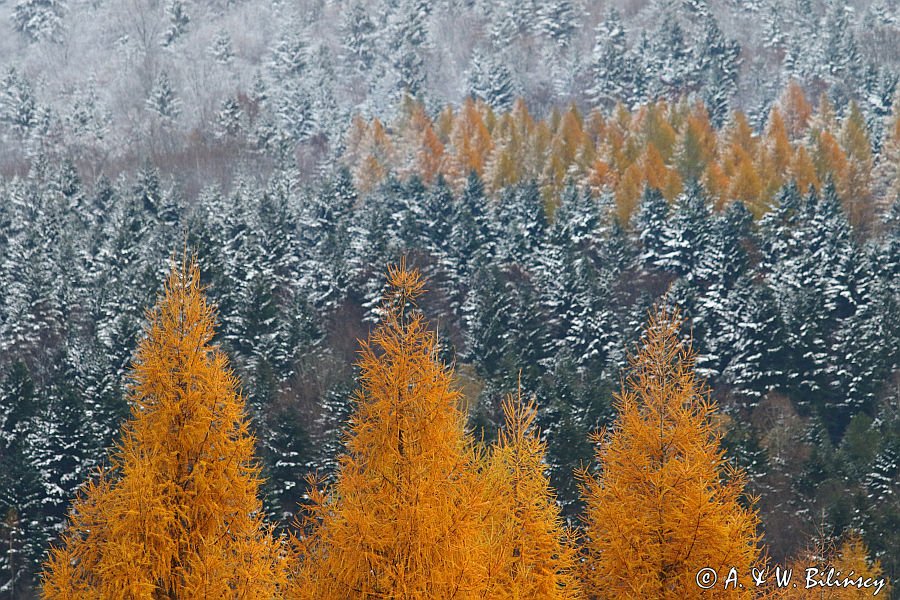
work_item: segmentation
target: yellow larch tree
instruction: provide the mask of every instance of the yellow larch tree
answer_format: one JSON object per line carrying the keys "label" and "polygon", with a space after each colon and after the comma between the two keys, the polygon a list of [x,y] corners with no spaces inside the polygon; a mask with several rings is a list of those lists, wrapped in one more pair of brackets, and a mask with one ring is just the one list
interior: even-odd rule
{"label": "yellow larch tree", "polygon": [[414,302],[422,295],[424,283],[417,272],[401,264],[389,270],[389,286],[382,303],[382,322],[362,345],[360,365],[360,388],[355,397],[356,410],[350,422],[335,482],[329,489],[310,491],[311,503],[301,522],[303,534],[294,541],[295,557],[289,597],[322,600],[364,598],[420,599],[481,598],[484,594],[487,551],[481,526],[484,519],[483,494],[478,483],[478,458],[464,429],[466,418],[459,393],[451,386],[452,371],[439,361],[436,334],[430,330]]}
{"label": "yellow larch tree", "polygon": [[718,161],[712,161],[708,164],[703,176],[703,185],[706,192],[713,200],[716,210],[720,210],[724,208],[728,200],[728,195],[730,187],[730,181]]}
{"label": "yellow larch tree", "polygon": [[375,118],[369,127],[358,152],[358,163],[351,166],[354,182],[358,190],[363,193],[370,191],[383,181],[391,169],[394,163],[393,145],[385,127],[379,119]]}
{"label": "yellow larch tree", "polygon": [[547,475],[544,459],[546,447],[534,425],[537,408],[533,401],[523,402],[520,390],[516,397],[510,396],[502,403],[505,424],[492,448],[483,483],[489,506],[485,527],[490,549],[488,597],[496,600],[507,599],[514,600],[537,599],[554,600],[579,598],[573,535],[563,524],[558,505]]}
{"label": "yellow larch tree", "polygon": [[848,167],[846,155],[830,131],[825,130],[818,133],[816,146],[811,158],[815,167],[817,177],[820,182],[827,182],[830,177],[842,198],[846,203],[846,199],[841,192],[846,190],[845,184],[847,179]]}
{"label": "yellow larch tree", "polygon": [[594,108],[587,116],[585,120],[585,132],[588,137],[590,142],[596,147],[600,146],[606,138],[607,120],[599,108]]}
{"label": "yellow larch tree", "polygon": [[643,175],[649,187],[659,190],[667,200],[671,201],[682,191],[682,183],[676,171],[666,166],[659,151],[653,142],[647,144],[646,150],[640,164],[643,168]]}
{"label": "yellow larch tree", "polygon": [[672,157],[676,147],[677,133],[667,119],[671,111],[665,101],[661,100],[642,109],[638,119],[641,124],[642,133],[646,144],[653,144],[657,149],[663,161],[668,164]]}
{"label": "yellow larch tree", "polygon": [[639,353],[630,359],[630,371],[616,400],[617,416],[611,428],[596,434],[598,473],[582,470],[582,496],[585,503],[583,585],[588,598],[634,598],[679,599],[709,597],[753,597],[749,589],[725,593],[722,588],[706,591],[696,585],[696,574],[706,566],[725,574],[733,566],[745,577],[760,561],[757,511],[742,506],[746,476],[729,465],[721,445],[722,433],[715,424],[716,407],[705,384],[699,381],[693,371],[694,354],[688,343],[680,340],[681,318],[660,309],[649,320]]}
{"label": "yellow larch tree", "polygon": [[435,131],[422,103],[406,95],[401,105],[401,113],[395,127],[400,139],[395,145],[396,172],[402,179],[407,179],[414,175],[418,175],[426,185],[435,181],[443,161],[444,147]]}
{"label": "yellow larch tree", "polygon": [[705,108],[702,104],[698,103],[687,117],[678,139],[675,161],[682,179],[686,181],[700,181],[709,162],[715,159],[717,138]]}
{"label": "yellow larch tree", "polygon": [[484,179],[489,189],[495,192],[520,181],[522,176],[520,131],[515,124],[512,113],[504,113],[498,120],[493,136],[494,148],[485,166]]}
{"label": "yellow larch tree", "polygon": [[539,120],[532,129],[529,137],[521,147],[520,159],[523,179],[528,180],[534,179],[544,183],[543,179],[546,169],[545,165],[547,160],[553,135],[552,128],[547,120]]}
{"label": "yellow larch tree", "polygon": [[749,155],[740,147],[734,147],[732,155],[734,159],[733,173],[731,177],[728,196],[730,200],[741,200],[758,219],[764,212],[769,207],[763,193],[762,183],[753,161]]}
{"label": "yellow larch tree", "polygon": [[470,173],[474,171],[479,177],[483,177],[485,164],[493,147],[492,139],[482,115],[484,105],[468,98],[461,109],[460,114],[454,119],[453,128],[450,134],[450,141],[452,149],[445,164],[444,173],[447,178],[459,188],[463,186]]}
{"label": "yellow larch tree", "polygon": [[44,572],[43,597],[47,599],[89,599],[278,598],[287,579],[282,544],[272,537],[271,528],[264,523],[258,492],[260,480],[243,399],[238,392],[239,382],[231,372],[224,354],[211,344],[214,333],[214,311],[204,298],[195,261],[171,271],[162,297],[148,317],[149,324],[132,368],[133,383],[130,388],[131,418],[123,427],[120,441],[110,458],[111,468],[87,486],[72,507],[61,545],[52,549]]}
{"label": "yellow larch tree", "polygon": [[424,183],[427,185],[434,183],[440,171],[444,155],[444,147],[430,123],[426,123],[422,130],[417,158],[419,173]]}
{"label": "yellow larch tree", "polygon": [[345,165],[354,173],[357,167],[361,162],[365,144],[369,136],[369,124],[361,115],[357,114],[352,117],[349,128],[345,137],[345,149],[342,158]]}
{"label": "yellow larch tree", "polygon": [[625,169],[617,183],[615,191],[616,212],[620,222],[626,224],[628,223],[637,209],[641,195],[644,188],[644,180],[641,174],[641,170],[637,164],[631,164]]}
{"label": "yellow larch tree", "polygon": [[749,157],[754,158],[756,155],[758,139],[754,134],[745,114],[741,111],[735,111],[732,117],[732,121],[727,129],[724,133],[725,139],[730,146],[742,149]]}
{"label": "yellow larch tree", "polygon": [[808,101],[802,88],[796,80],[791,79],[785,89],[779,101],[787,133],[790,140],[795,142],[802,139],[806,134],[812,112],[812,107]]}
{"label": "yellow larch tree", "polygon": [[543,171],[544,193],[545,202],[555,203],[567,179],[571,177],[579,179],[585,174],[579,170],[577,161],[584,146],[585,136],[582,126],[582,119],[576,107],[572,105],[560,118],[558,127],[551,140]]}
{"label": "yellow larch tree", "polygon": [[767,200],[771,199],[784,184],[788,178],[791,164],[793,160],[793,150],[788,137],[787,130],[781,112],[778,107],[774,107],[770,115],[762,152],[760,152],[760,167],[757,172],[763,174],[765,181],[763,194]]}
{"label": "yellow larch tree", "polygon": [[799,146],[794,154],[793,160],[789,170],[791,179],[795,182],[798,188],[802,193],[806,193],[811,186],[818,191],[820,186],[820,182],[816,173],[816,169],[811,157],[805,147]]}
{"label": "yellow larch tree", "polygon": [[845,202],[851,224],[864,230],[870,227],[875,217],[875,207],[871,187],[873,164],[872,150],[864,117],[855,102],[851,102],[849,113],[843,123],[841,134],[841,145],[847,157],[847,169],[843,189],[839,190]]}
{"label": "yellow larch tree", "polygon": [[[764,600],[801,600],[812,596],[818,599],[833,600],[847,600],[872,598],[877,588],[879,597],[889,598],[892,586],[884,573],[879,561],[870,559],[868,549],[858,532],[848,531],[838,545],[829,538],[820,538],[798,556],[786,567],[791,573],[791,583],[796,584],[777,588],[772,580],[764,590]],[[829,570],[833,568],[834,572],[832,576],[832,581],[842,581],[847,577],[852,581],[847,587],[827,586],[806,587],[807,569],[817,569],[812,574],[814,580],[827,580]],[[864,582],[868,579],[871,584],[866,587],[853,585],[860,579]],[[879,590],[877,580],[884,580]]]}

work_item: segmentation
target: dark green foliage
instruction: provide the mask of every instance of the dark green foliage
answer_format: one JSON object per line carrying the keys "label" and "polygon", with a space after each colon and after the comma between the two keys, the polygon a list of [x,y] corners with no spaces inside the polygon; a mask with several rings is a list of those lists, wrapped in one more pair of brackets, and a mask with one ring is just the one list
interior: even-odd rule
{"label": "dark green foliage", "polygon": [[489,439],[497,432],[500,399],[518,387],[537,397],[550,475],[568,517],[578,513],[577,487],[571,473],[593,454],[588,434],[609,421],[612,392],[653,302],[679,303],[690,321],[699,366],[731,421],[725,443],[730,454],[750,471],[752,490],[762,495],[768,541],[781,553],[791,553],[824,514],[829,528],[858,527],[889,570],[898,568],[889,551],[896,546],[898,446],[896,384],[900,326],[900,208],[890,209],[877,236],[864,245],[853,233],[832,191],[804,198],[791,186],[782,191],[777,207],[757,224],[739,202],[713,213],[700,190],[691,187],[671,205],[659,193],[648,190],[633,224],[618,223],[611,202],[569,185],[552,216],[547,214],[537,184],[522,184],[490,198],[474,173],[456,194],[440,179],[433,186],[394,180],[360,198],[344,171],[301,189],[288,171],[278,171],[265,186],[239,181],[228,194],[209,189],[187,203],[151,168],[142,169],[134,182],[113,185],[103,180],[87,190],[70,165],[42,162],[28,179],[3,185],[0,278],[8,290],[0,303],[0,393],[2,533],[14,549],[0,564],[4,584],[25,591],[76,487],[98,463],[125,413],[125,372],[149,306],[172,257],[186,247],[197,252],[208,295],[218,305],[220,345],[228,352],[252,412],[269,510],[287,517],[303,500],[302,477],[308,472],[333,473],[342,429],[351,410],[357,343],[380,316],[372,301],[380,296],[385,265],[404,255],[430,276],[427,312],[438,328],[443,359],[456,362],[472,406],[472,425]]}

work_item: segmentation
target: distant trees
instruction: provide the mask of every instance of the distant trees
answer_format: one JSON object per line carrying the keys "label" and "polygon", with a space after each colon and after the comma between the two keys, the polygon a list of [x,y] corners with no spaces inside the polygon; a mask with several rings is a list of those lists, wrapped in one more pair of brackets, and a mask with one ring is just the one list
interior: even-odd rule
{"label": "distant trees", "polygon": [[[264,480],[260,493],[265,512],[278,515],[284,527],[304,495],[303,473],[318,469],[326,480],[337,476],[342,426],[353,410],[355,340],[383,319],[381,266],[405,254],[429,274],[431,293],[416,300],[439,325],[436,361],[456,364],[454,383],[470,402],[468,425],[490,442],[504,423],[503,398],[521,385],[523,397],[536,396],[535,422],[543,432],[546,472],[566,523],[573,524],[584,507],[571,473],[595,454],[587,435],[613,421],[612,398],[627,349],[637,341],[647,308],[664,293],[691,318],[697,373],[708,379],[722,411],[723,444],[735,463],[746,468],[748,492],[760,494],[759,511],[774,558],[784,560],[813,530],[812,516],[825,512],[830,535],[855,526],[890,575],[897,506],[890,492],[897,465],[896,391],[898,210],[879,211],[864,241],[853,231],[834,185],[804,193],[789,185],[776,193],[767,213],[756,221],[742,202],[724,201],[689,179],[671,200],[640,182],[631,219],[624,222],[614,194],[604,190],[604,165],[641,160],[640,138],[675,162],[664,168],[698,174],[715,162],[730,170],[729,157],[710,154],[718,143],[699,107],[648,111],[632,126],[630,117],[560,112],[557,127],[531,118],[520,101],[509,114],[472,114],[466,126],[480,122],[512,156],[524,139],[558,154],[550,170],[558,198],[520,173],[533,167],[537,150],[514,163],[486,159],[483,174],[525,181],[497,186],[472,174],[450,184],[438,169],[429,185],[413,175],[420,165],[440,165],[458,117],[446,109],[434,122],[417,102],[406,106],[403,129],[361,122],[363,162],[401,161],[412,175],[356,188],[344,170],[312,187],[299,186],[289,170],[279,170],[264,186],[243,178],[227,194],[208,189],[192,204],[149,164],[133,180],[85,186],[70,163],[45,163],[29,177],[2,184],[0,252],[0,368],[3,372],[0,459],[11,467],[0,509],[6,518],[0,528],[13,550],[0,568],[4,580],[25,591],[48,543],[63,526],[66,501],[99,463],[126,413],[124,378],[170,247],[181,245],[185,229],[221,319],[215,339],[243,382]],[[774,164],[797,162],[785,149],[794,121],[785,117],[783,131],[775,114],[763,139],[738,122],[727,133],[729,146]],[[557,173],[563,155],[592,172],[592,183],[581,185]],[[605,136],[603,156],[578,158],[591,136]],[[483,478],[492,467],[479,460],[473,469]],[[691,134],[673,119],[681,109]]]}
{"label": "distant trees", "polygon": [[[615,84],[608,81],[611,69],[625,69],[631,58],[621,55],[614,42],[622,27],[613,12],[605,24],[592,73],[597,101],[604,107],[584,116],[574,104],[564,111],[555,110],[543,120],[533,120],[522,101],[513,102],[510,77],[498,58],[476,54],[469,76],[470,97],[458,108],[449,106],[429,120],[424,105],[407,97],[403,111],[393,123],[355,118],[347,136],[346,166],[361,174],[356,180],[366,189],[393,176],[405,179],[416,175],[430,182],[441,173],[458,189],[473,170],[493,193],[515,183],[538,182],[544,201],[555,207],[568,181],[615,194],[620,218],[625,224],[634,214],[643,186],[659,191],[670,203],[690,185],[700,186],[719,208],[739,200],[757,219],[771,209],[780,190],[793,180],[802,194],[812,185],[818,192],[831,180],[854,228],[864,236],[875,223],[878,210],[893,199],[884,175],[893,172],[895,138],[889,129],[884,152],[875,155],[869,127],[859,107],[854,103],[840,120],[824,98],[816,113],[795,81],[789,82],[780,100],[770,109],[765,129],[757,133],[745,113],[728,109],[729,92],[722,91],[719,100],[668,102],[664,100],[637,105],[630,111],[618,101]],[[733,84],[735,49],[727,44],[697,69],[715,74],[724,90]],[[408,156],[428,156],[428,161],[411,162]]]}

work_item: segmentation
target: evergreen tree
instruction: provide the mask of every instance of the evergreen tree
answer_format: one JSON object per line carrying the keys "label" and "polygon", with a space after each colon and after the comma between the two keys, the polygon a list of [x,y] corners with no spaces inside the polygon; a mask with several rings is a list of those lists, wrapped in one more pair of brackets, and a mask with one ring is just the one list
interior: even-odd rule
{"label": "evergreen tree", "polygon": [[185,2],[182,0],[167,0],[165,7],[165,15],[168,22],[166,29],[162,35],[161,44],[164,46],[169,46],[179,39],[187,30],[187,27],[190,22],[190,18],[186,11]]}
{"label": "evergreen tree", "polygon": [[216,32],[208,51],[215,61],[223,65],[227,66],[232,64],[234,59],[234,52],[231,37],[227,30],[221,29]]}
{"label": "evergreen tree", "polygon": [[168,75],[165,71],[161,71],[156,80],[145,103],[148,110],[156,114],[165,121],[171,121],[176,119],[179,115],[181,111],[181,101],[177,96]]}
{"label": "evergreen tree", "polygon": [[592,102],[606,108],[611,108],[618,102],[623,102],[628,105],[632,104],[633,87],[631,81],[633,67],[627,46],[626,32],[618,12],[613,7],[596,30],[596,35],[591,62],[591,87],[586,91]]}
{"label": "evergreen tree", "polygon": [[32,129],[38,125],[39,112],[32,88],[27,79],[14,68],[10,67],[0,84],[0,123],[11,131],[15,139],[19,141],[26,140]]}
{"label": "evergreen tree", "polygon": [[358,2],[351,5],[348,10],[343,12],[342,30],[343,34],[343,47],[347,63],[356,71],[362,74],[367,74],[372,67],[378,55],[376,42],[377,36],[376,26],[363,4]]}
{"label": "evergreen tree", "polygon": [[468,91],[471,96],[481,99],[495,110],[502,111],[509,110],[518,94],[511,71],[502,60],[490,55],[484,55],[476,51],[473,55],[470,70],[468,76]]}
{"label": "evergreen tree", "polygon": [[427,21],[430,13],[429,4],[423,0],[402,0],[392,18],[389,46],[391,61],[396,77],[397,91],[406,93],[415,97],[423,97],[427,74],[424,63],[424,53],[428,43]]}
{"label": "evergreen tree", "polygon": [[579,20],[576,6],[569,0],[551,0],[541,3],[538,14],[537,29],[546,35],[553,44],[561,51],[568,49],[579,27]]}
{"label": "evergreen tree", "polygon": [[49,540],[49,533],[44,523],[45,482],[36,450],[41,441],[40,434],[41,399],[37,397],[34,384],[25,365],[19,361],[9,369],[0,388],[0,514],[4,551],[0,558],[0,590],[12,597],[26,597],[35,581],[34,575],[37,571]]}
{"label": "evergreen tree", "polygon": [[62,18],[67,6],[62,0],[18,0],[13,10],[12,19],[14,28],[27,37],[29,41],[33,42],[45,40],[56,40],[62,30]]}

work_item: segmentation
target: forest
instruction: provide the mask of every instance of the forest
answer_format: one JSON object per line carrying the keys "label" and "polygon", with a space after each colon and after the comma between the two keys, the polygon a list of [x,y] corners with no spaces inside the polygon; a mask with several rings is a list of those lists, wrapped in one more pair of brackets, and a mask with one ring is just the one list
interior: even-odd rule
{"label": "forest", "polygon": [[[144,597],[431,598],[812,597],[813,591],[752,584],[751,569],[831,567],[884,582],[877,597],[889,597],[900,568],[900,14],[895,1],[517,1],[9,0],[0,5],[0,367],[0,598]],[[870,597],[875,589],[815,589],[816,598]],[[715,568],[720,581],[707,593],[695,579],[703,567]],[[729,567],[737,567],[746,590],[723,588]]]}

